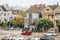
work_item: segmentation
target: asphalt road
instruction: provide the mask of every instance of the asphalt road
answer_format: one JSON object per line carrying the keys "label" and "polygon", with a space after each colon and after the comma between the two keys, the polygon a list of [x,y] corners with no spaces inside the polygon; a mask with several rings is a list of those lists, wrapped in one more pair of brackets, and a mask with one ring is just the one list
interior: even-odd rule
{"label": "asphalt road", "polygon": [[[5,30],[0,30],[0,40],[1,40],[2,37],[10,35],[21,35],[21,30],[7,30],[9,31]],[[34,34],[30,35],[31,37],[34,36],[39,36],[39,37],[43,36],[44,33],[32,33]],[[58,36],[50,36],[56,40],[60,40],[60,34],[59,32]],[[26,37],[29,37],[27,36],[23,35]]]}

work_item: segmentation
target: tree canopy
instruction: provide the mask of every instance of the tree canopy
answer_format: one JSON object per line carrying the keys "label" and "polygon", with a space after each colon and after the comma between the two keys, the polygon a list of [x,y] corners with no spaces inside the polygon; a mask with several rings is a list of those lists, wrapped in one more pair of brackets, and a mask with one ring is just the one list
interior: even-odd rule
{"label": "tree canopy", "polygon": [[60,27],[60,22],[59,23],[58,21],[57,26]]}
{"label": "tree canopy", "polygon": [[43,28],[48,29],[52,27],[53,27],[53,22],[46,18],[40,18],[37,20],[37,24],[36,25],[38,29]]}
{"label": "tree canopy", "polygon": [[15,16],[15,20],[13,20],[10,22],[14,25],[12,26],[23,26],[24,25],[24,21],[25,13],[26,12],[22,11],[19,13],[20,14]]}

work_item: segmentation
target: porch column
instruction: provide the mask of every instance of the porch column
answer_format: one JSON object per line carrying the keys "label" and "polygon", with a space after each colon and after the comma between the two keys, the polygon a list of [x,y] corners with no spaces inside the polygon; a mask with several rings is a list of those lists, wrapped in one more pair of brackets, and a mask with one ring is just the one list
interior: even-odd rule
{"label": "porch column", "polygon": [[27,27],[28,29],[28,19],[26,18],[24,18],[24,27]]}

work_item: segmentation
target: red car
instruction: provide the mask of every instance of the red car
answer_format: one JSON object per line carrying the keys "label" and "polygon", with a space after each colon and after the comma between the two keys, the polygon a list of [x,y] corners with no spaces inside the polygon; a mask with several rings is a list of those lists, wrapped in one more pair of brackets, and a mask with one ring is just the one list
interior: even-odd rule
{"label": "red car", "polygon": [[30,31],[25,31],[20,34],[24,35],[31,35],[33,33]]}

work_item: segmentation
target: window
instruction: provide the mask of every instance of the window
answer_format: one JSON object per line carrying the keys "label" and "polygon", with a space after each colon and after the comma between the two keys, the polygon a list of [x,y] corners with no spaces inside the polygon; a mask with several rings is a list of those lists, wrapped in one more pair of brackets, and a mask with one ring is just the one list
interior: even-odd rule
{"label": "window", "polygon": [[6,16],[6,14],[3,15]]}
{"label": "window", "polygon": [[40,11],[39,16],[39,18],[42,18],[42,13]]}
{"label": "window", "polygon": [[33,15],[32,13],[32,18],[33,20],[39,18],[39,14],[35,13]]}
{"label": "window", "polygon": [[57,19],[56,23],[60,22],[58,21]]}
{"label": "window", "polygon": [[12,18],[14,17],[9,17]]}
{"label": "window", "polygon": [[54,17],[54,15],[52,15],[52,20]]}
{"label": "window", "polygon": [[48,15],[48,18],[50,18],[50,15]]}
{"label": "window", "polygon": [[49,11],[49,9],[46,10]]}
{"label": "window", "polygon": [[49,18],[53,19],[54,17],[54,15],[48,15],[48,19]]}
{"label": "window", "polygon": [[32,19],[32,14],[30,12],[29,17],[29,19]]}
{"label": "window", "polygon": [[29,13],[29,23],[28,21],[29,24],[28,25],[30,26],[32,22],[31,19],[32,19],[32,15],[33,14]]}
{"label": "window", "polygon": [[4,21],[7,21],[7,19],[4,19]]}

